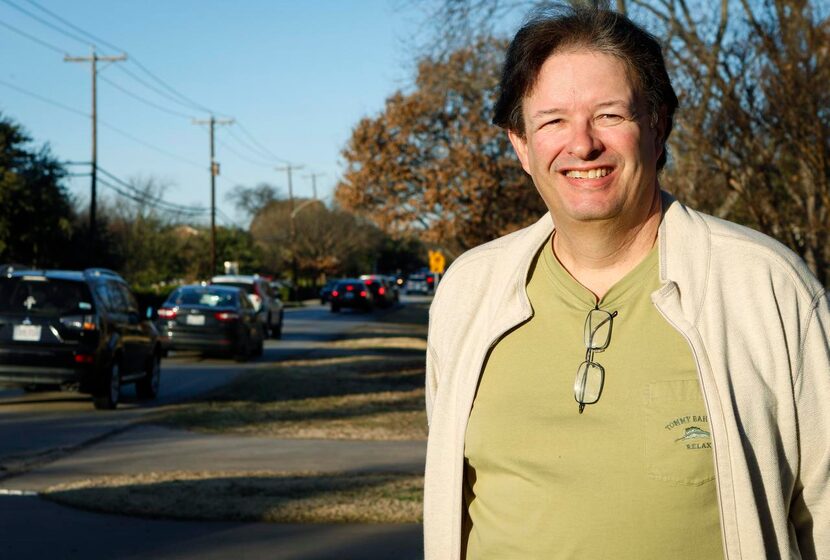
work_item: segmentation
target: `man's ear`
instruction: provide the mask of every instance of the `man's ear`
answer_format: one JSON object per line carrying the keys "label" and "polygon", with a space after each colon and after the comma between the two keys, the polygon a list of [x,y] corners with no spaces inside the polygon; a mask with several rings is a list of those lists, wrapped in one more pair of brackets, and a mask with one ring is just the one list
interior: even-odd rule
{"label": "man's ear", "polygon": [[529,174],[530,172],[528,162],[528,157],[527,140],[517,132],[512,130],[508,130],[508,136],[516,154],[518,157],[524,170]]}

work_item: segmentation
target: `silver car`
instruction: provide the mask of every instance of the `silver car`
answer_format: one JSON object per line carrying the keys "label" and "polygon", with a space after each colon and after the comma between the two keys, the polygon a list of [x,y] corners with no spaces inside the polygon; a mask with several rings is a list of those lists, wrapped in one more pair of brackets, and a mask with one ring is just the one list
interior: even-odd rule
{"label": "silver car", "polygon": [[211,284],[232,286],[242,288],[261,317],[266,334],[272,338],[279,339],[282,335],[283,322],[284,316],[283,303],[276,293],[272,291],[268,280],[258,275],[222,275],[211,278]]}

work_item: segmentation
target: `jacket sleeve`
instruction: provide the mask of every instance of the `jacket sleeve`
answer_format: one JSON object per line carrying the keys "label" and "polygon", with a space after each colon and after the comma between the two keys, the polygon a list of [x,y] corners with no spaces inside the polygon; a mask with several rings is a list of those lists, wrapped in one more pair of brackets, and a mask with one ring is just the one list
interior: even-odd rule
{"label": "jacket sleeve", "polygon": [[800,455],[800,462],[796,490],[790,512],[790,521],[796,533],[802,559],[830,560],[830,309],[828,305],[828,296],[826,292],[816,300],[807,328],[801,351],[802,357],[798,376],[795,381],[795,402],[797,407]]}
{"label": "jacket sleeve", "polygon": [[437,358],[433,346],[428,342],[427,346],[426,365],[426,380],[425,395],[427,419],[429,425],[431,425],[432,412],[437,392],[439,378]]}

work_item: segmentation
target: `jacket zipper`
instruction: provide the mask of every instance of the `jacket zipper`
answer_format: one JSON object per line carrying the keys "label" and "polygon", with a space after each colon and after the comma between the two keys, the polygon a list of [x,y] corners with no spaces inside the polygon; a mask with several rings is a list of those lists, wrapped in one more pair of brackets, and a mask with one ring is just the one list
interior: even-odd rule
{"label": "jacket zipper", "polygon": [[[676,323],[670,319],[659,305],[655,303],[655,306],[661,315],[673,328],[683,336],[692,351],[693,357],[697,371],[706,410],[709,418],[713,418],[707,393],[704,378],[698,353],[691,339],[684,330],[680,329]],[[724,521],[724,512],[722,498],[722,490],[720,480],[720,472],[718,458],[718,442],[713,430],[713,455],[716,480],[716,485],[718,496],[718,507],[720,515],[719,523],[721,528],[722,543],[725,560],[729,560],[729,554],[727,544],[727,538]]]}

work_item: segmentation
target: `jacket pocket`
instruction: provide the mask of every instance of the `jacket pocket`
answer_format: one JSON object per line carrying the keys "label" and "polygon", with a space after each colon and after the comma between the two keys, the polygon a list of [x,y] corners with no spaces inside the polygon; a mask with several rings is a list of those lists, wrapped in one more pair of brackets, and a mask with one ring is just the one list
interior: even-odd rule
{"label": "jacket pocket", "polygon": [[711,430],[698,379],[682,379],[650,383],[647,387],[644,396],[644,415],[645,461],[649,478],[675,484],[697,486],[713,481],[715,477],[713,458]]}

